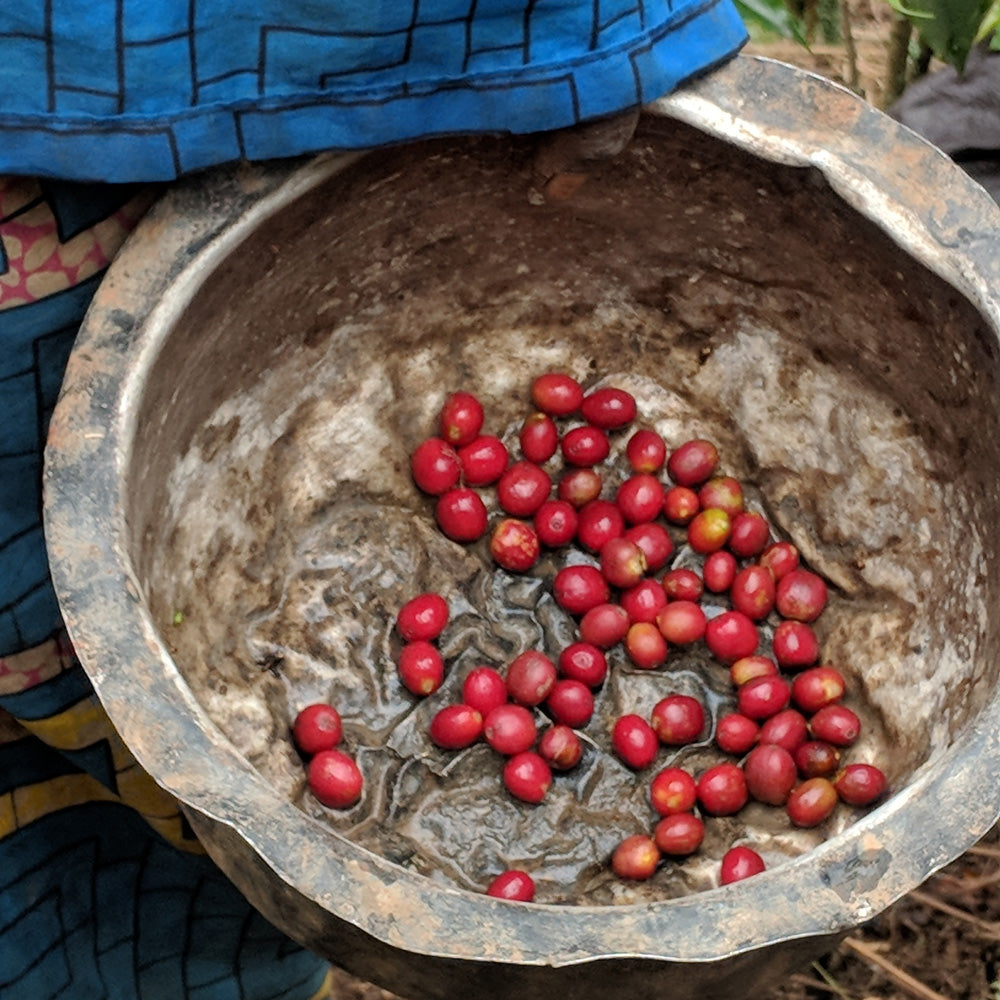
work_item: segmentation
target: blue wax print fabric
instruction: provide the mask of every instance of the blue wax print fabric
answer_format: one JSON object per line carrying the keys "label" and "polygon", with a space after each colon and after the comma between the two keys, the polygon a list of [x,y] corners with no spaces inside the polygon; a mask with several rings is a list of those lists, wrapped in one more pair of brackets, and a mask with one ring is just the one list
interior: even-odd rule
{"label": "blue wax print fabric", "polygon": [[746,41],[745,27],[730,0],[399,0],[382,4],[364,0],[174,0],[48,0],[34,3],[17,0],[0,8],[0,172],[107,182],[164,180],[226,161],[290,156],[325,149],[366,148],[435,135],[477,132],[526,133],[560,128],[654,100],[733,55]]}

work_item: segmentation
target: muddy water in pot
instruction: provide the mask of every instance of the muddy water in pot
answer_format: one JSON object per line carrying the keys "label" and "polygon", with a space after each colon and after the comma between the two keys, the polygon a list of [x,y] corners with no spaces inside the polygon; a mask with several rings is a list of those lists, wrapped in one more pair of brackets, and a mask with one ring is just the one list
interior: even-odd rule
{"label": "muddy water in pot", "polygon": [[[728,675],[704,653],[674,651],[663,671],[634,671],[616,651],[579,767],[557,779],[544,805],[520,807],[500,788],[500,758],[481,745],[456,755],[436,750],[425,735],[428,719],[479,662],[502,667],[522,649],[543,647],[552,655],[575,637],[573,622],[554,605],[548,584],[565,555],[552,556],[526,577],[495,570],[483,545],[460,547],[444,539],[409,475],[408,454],[430,432],[444,394],[460,387],[478,393],[487,411],[487,430],[514,442],[534,376],[550,368],[570,371],[589,387],[606,381],[636,394],[640,418],[673,445],[697,435],[717,441],[725,471],[753,484],[751,500],[832,584],[831,604],[818,623],[825,659],[846,673],[866,730],[848,758],[882,764],[896,789],[951,739],[992,681],[969,666],[983,661],[990,572],[985,467],[964,461],[970,446],[993,456],[997,440],[994,367],[985,326],[968,304],[843,205],[810,173],[761,164],[675,123],[649,122],[618,163],[603,167],[566,206],[532,205],[523,151],[488,142],[384,153],[332,181],[310,209],[253,238],[238,264],[260,275],[238,300],[225,299],[230,262],[194,306],[247,354],[222,356],[207,337],[186,343],[183,363],[196,383],[231,365],[230,396],[190,414],[189,445],[170,473],[168,506],[140,519],[147,596],[177,663],[212,719],[260,772],[295,804],[363,846],[432,878],[479,890],[501,867],[531,868],[541,901],[614,903],[666,897],[715,885],[718,858],[735,840],[757,845],[773,867],[854,820],[844,806],[822,831],[793,831],[779,809],[753,805],[733,819],[712,820],[701,855],[638,886],[609,878],[605,860],[624,835],[651,829],[647,775],[633,775],[608,753],[611,720],[674,691],[700,695],[716,717],[732,705]],[[323,810],[305,790],[303,767],[288,738],[289,721],[305,703],[329,699],[339,706],[366,777],[365,799],[347,814]],[[450,673],[443,691],[419,704],[401,688],[395,673],[394,614],[408,597],[429,588],[448,597],[453,618],[441,642]],[[696,770],[720,758],[709,743],[659,758]],[[180,363],[168,350],[158,364]]]}

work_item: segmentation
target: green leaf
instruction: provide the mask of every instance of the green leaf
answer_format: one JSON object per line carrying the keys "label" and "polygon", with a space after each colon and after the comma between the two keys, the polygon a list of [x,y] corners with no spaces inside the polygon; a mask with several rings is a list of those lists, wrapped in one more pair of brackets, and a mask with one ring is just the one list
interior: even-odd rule
{"label": "green leaf", "polygon": [[950,64],[961,71],[964,67],[969,51],[974,44],[988,14],[996,4],[995,0],[888,0],[894,9],[911,20],[922,38],[938,58]]}
{"label": "green leaf", "polygon": [[801,22],[791,14],[784,0],[735,0],[735,4],[747,25],[755,25],[781,37],[792,39],[806,47],[805,35]]}

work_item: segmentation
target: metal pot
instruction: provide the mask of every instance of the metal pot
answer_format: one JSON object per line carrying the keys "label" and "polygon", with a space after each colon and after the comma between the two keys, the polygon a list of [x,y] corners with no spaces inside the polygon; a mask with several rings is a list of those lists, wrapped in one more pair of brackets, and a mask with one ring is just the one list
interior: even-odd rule
{"label": "metal pot", "polygon": [[[144,767],[180,801],[212,857],[263,914],[295,938],[359,975],[409,997],[573,997],[739,997],[825,950],[963,852],[994,823],[1000,810],[998,558],[1000,211],[943,155],[845,90],[779,63],[744,57],[649,108],[631,150],[602,166],[566,205],[531,204],[526,143],[511,139],[446,140],[374,153],[218,170],[171,188],[143,223],[102,284],[75,348],[50,434],[46,480],[47,530],[54,581],[79,655],[112,719]],[[586,375],[613,365],[679,398],[710,398],[717,425],[741,424],[732,458],[849,606],[864,606],[864,659],[855,676],[891,764],[892,798],[744,883],[667,898],[603,905],[508,904],[379,855],[300,807],[269,776],[279,734],[259,699],[294,697],[262,659],[243,663],[247,607],[263,615],[280,603],[283,583],[267,576],[270,557],[297,544],[294,530],[326,518],[346,494],[367,491],[367,535],[395,539],[389,507],[420,504],[405,464],[445,387],[471,381],[509,421],[517,411],[516,378],[544,363]],[[853,485],[859,497],[877,486],[883,507],[836,521],[836,493]],[[834,405],[817,409],[807,379],[837,379]],[[879,456],[897,437],[913,441],[920,463]],[[835,648],[851,648],[852,620],[827,636]],[[773,419],[788,420],[789,436],[753,436]],[[356,655],[375,662],[388,653],[376,645]],[[844,455],[845,442],[862,442],[865,456]]]}

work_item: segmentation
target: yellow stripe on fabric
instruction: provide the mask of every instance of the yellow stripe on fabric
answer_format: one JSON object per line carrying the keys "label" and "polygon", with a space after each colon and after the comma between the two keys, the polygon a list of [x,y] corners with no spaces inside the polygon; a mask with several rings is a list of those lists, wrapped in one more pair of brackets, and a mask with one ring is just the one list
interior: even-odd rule
{"label": "yellow stripe on fabric", "polygon": [[16,817],[13,800],[13,792],[8,792],[0,796],[0,840],[16,830]]}
{"label": "yellow stripe on fabric", "polygon": [[33,720],[20,720],[24,727],[48,745],[61,750],[80,750],[103,740],[109,740],[114,731],[108,718],[96,699],[87,697],[59,713],[45,718]]}
{"label": "yellow stripe on fabric", "polygon": [[88,802],[101,801],[116,801],[116,797],[103,785],[88,774],[74,774],[60,776],[38,783],[19,787],[13,791],[14,828],[23,827],[34,821],[63,809]]}

